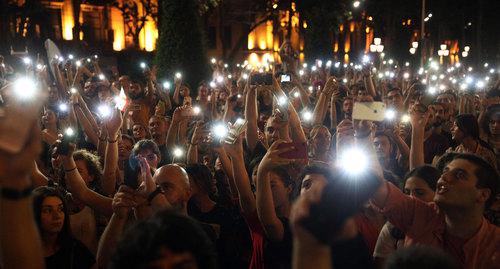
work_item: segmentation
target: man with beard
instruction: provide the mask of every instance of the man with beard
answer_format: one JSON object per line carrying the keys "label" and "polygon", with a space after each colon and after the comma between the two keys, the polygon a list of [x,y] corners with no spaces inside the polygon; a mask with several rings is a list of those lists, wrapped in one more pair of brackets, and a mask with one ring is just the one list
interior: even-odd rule
{"label": "man with beard", "polygon": [[344,117],[344,119],[351,119],[352,115],[353,107],[353,98],[351,97],[346,97],[343,102],[342,110]]}
{"label": "man with beard", "polygon": [[165,117],[157,115],[153,115],[149,120],[149,129],[151,136],[151,138],[155,141],[158,146],[161,156],[160,166],[167,164],[171,162],[172,158],[168,149],[166,142],[167,133],[170,125],[170,123]]}
{"label": "man with beard", "polygon": [[393,88],[388,91],[384,101],[385,101],[387,107],[393,109],[398,113],[396,114],[401,114],[404,110],[403,94],[402,93],[401,89],[397,88]]}
{"label": "man with beard", "polygon": [[146,82],[143,78],[139,77],[131,78],[127,76],[123,76],[119,79],[121,87],[124,89],[125,93],[130,100],[129,109],[131,117],[132,124],[140,124],[144,126],[148,126],[148,121],[151,114],[154,100],[154,89],[150,89],[149,87],[146,87]]}
{"label": "man with beard", "polygon": [[448,139],[443,135],[435,131],[435,126],[436,122],[435,111],[433,106],[428,106],[429,114],[429,118],[425,127],[424,144],[424,162],[427,164],[431,164],[435,156],[440,156],[445,153],[449,146]]}
{"label": "man with beard", "polygon": [[433,102],[431,105],[435,113],[433,128],[434,126],[434,132],[447,138],[450,146],[453,147],[457,146],[457,145],[452,138],[452,136],[450,132],[444,127],[449,125],[449,119],[448,114],[449,112],[447,108],[448,106],[442,103],[438,102]]}

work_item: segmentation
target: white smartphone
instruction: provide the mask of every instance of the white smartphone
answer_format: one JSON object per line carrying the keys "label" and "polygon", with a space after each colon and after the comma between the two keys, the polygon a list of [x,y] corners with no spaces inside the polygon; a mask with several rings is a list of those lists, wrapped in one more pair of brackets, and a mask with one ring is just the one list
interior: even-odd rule
{"label": "white smartphone", "polygon": [[352,118],[356,120],[384,121],[385,115],[386,105],[382,102],[355,102],[353,108]]}

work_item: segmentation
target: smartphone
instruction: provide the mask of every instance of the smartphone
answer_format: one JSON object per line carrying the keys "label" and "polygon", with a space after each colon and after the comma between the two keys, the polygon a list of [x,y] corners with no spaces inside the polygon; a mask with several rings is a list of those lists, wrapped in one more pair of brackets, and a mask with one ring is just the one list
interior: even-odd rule
{"label": "smartphone", "polygon": [[136,156],[132,154],[129,158],[129,162],[125,162],[124,169],[124,184],[129,187],[133,189],[137,189],[139,186],[138,179],[140,171],[140,168],[139,161]]}
{"label": "smartphone", "polygon": [[60,144],[57,148],[56,154],[59,155],[68,155],[69,151],[69,145],[70,143],[74,143],[76,140],[76,135],[71,130],[71,134],[67,134],[69,133],[67,132],[64,133]]}
{"label": "smartphone", "polygon": [[40,111],[45,100],[45,96],[40,95],[36,99],[29,102],[21,102],[13,93],[14,84],[9,84],[0,90],[0,150],[13,154],[19,153],[26,145],[32,127],[37,120]]}
{"label": "smartphone", "polygon": [[291,80],[291,78],[289,74],[283,74],[282,73],[280,82],[290,82]]}
{"label": "smartphone", "polygon": [[273,75],[270,73],[255,73],[257,74],[253,74],[250,79],[250,84],[253,85],[273,85]]}
{"label": "smartphone", "polygon": [[235,143],[237,139],[245,129],[247,122],[248,121],[240,119],[242,120],[236,120],[235,122],[230,129],[228,135],[224,140],[225,143],[229,144],[233,144]]}
{"label": "smartphone", "polygon": [[307,160],[308,158],[307,145],[306,143],[300,143],[292,142],[290,143],[283,143],[278,146],[278,149],[292,147],[294,148],[289,151],[285,152],[279,155],[280,157],[288,159],[302,159]]}
{"label": "smartphone", "polygon": [[353,107],[352,118],[358,120],[383,121],[385,119],[385,115],[386,105],[382,102],[355,102]]}

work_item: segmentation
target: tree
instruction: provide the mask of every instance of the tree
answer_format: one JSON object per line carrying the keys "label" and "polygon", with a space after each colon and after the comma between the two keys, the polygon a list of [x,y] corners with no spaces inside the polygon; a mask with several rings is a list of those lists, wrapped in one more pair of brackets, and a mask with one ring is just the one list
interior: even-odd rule
{"label": "tree", "polygon": [[133,39],[135,47],[138,48],[139,46],[139,35],[141,31],[144,27],[147,21],[152,20],[157,24],[158,14],[158,6],[157,1],[149,0],[124,0],[121,4],[120,1],[114,1],[113,6],[117,8],[122,14],[126,27],[126,35],[131,36]]}
{"label": "tree", "polygon": [[158,44],[157,48],[156,61],[159,71],[159,76],[164,78],[171,77],[175,72],[179,71],[183,73],[184,80],[190,84],[192,89],[201,81],[207,78],[209,74],[207,57],[205,47],[205,41],[199,17],[199,2],[195,0],[162,0],[160,6],[161,12]]}

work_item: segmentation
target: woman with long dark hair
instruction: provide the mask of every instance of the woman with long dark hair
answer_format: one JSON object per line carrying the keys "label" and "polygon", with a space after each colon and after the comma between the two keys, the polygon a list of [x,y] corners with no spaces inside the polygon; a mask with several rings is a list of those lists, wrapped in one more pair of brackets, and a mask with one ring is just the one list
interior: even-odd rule
{"label": "woman with long dark hair", "polygon": [[92,253],[79,241],[74,238],[71,233],[69,215],[65,195],[56,188],[44,186],[34,190],[33,208],[36,222],[41,236],[43,253],[45,258],[46,268],[64,268],[77,269],[92,268],[96,267],[95,259]]}

